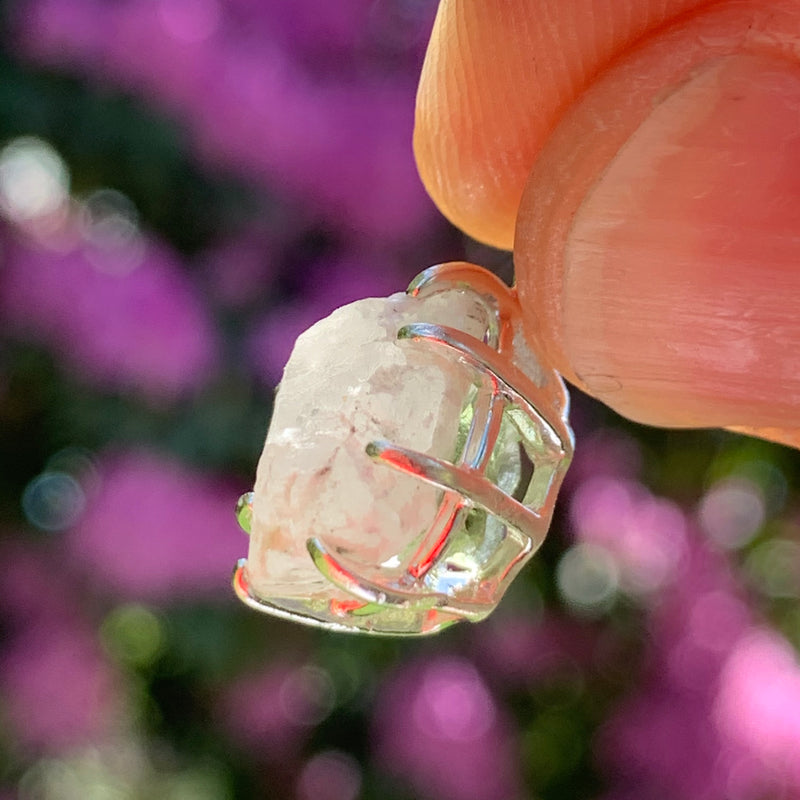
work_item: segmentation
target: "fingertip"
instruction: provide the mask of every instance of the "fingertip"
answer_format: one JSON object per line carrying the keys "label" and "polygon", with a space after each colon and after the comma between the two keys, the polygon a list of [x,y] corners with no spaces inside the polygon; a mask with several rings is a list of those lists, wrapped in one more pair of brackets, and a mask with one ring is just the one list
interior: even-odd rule
{"label": "fingertip", "polygon": [[[800,105],[800,72],[797,63],[748,46],[754,40],[752,7],[725,7],[659,34],[611,70],[586,93],[559,125],[535,166],[521,206],[515,247],[518,287],[531,334],[563,375],[623,414],[638,421],[666,426],[771,428],[793,445],[800,391],[800,321],[794,308],[800,291],[798,220],[800,209],[800,140],[796,135],[796,110]],[[786,36],[796,35],[797,27],[788,16]]]}
{"label": "fingertip", "polygon": [[710,0],[559,0],[506,0],[500,4],[469,0],[441,0],[418,88],[414,145],[420,175],[431,197],[446,217],[472,237],[499,248],[512,249],[516,218],[529,172],[556,123],[599,71],[648,31],[687,11],[706,4]]}
{"label": "fingertip", "polygon": [[752,436],[797,449],[800,449],[800,428],[769,428],[746,426],[732,426],[728,429],[734,432]]}
{"label": "fingertip", "polygon": [[[426,189],[445,217],[475,239],[499,248],[512,249],[514,222],[521,192],[519,176],[529,169],[524,157],[524,143],[520,141],[510,147],[495,136],[493,121],[513,107],[510,83],[498,74],[494,58],[498,41],[519,33],[519,25],[525,26],[524,18],[512,13],[514,3],[497,9],[482,3],[461,3],[444,0],[439,7],[421,75],[417,96],[413,146],[419,172]],[[513,123],[506,121],[506,133],[515,138],[524,138],[525,122],[520,118]],[[491,168],[499,147],[514,155],[503,169]]]}

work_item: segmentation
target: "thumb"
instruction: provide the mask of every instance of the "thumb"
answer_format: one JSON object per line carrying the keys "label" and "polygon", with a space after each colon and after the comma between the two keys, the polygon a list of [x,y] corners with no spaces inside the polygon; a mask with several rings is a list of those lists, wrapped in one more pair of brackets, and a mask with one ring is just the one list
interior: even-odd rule
{"label": "thumb", "polygon": [[653,32],[604,71],[564,114],[537,157],[520,203],[515,240],[517,283],[529,333],[565,377],[626,416],[646,423],[669,426],[729,427],[800,446],[800,88],[800,9],[797,2],[722,3]]}

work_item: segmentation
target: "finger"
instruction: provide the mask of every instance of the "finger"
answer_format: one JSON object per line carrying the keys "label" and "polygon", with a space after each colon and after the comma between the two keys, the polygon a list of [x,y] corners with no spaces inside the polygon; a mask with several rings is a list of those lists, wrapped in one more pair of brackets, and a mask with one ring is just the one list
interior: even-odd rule
{"label": "finger", "polygon": [[797,445],[800,440],[800,47],[800,3],[759,2],[720,4],[658,31],[620,59],[579,98],[553,132],[534,167],[520,209],[515,252],[518,286],[530,331],[564,375],[628,417],[658,425],[734,427]]}
{"label": "finger", "polygon": [[761,438],[795,448],[800,449],[800,428],[790,429],[766,428],[761,428],[742,426],[731,426],[730,430],[740,433]]}
{"label": "finger", "polygon": [[645,33],[681,13],[706,4],[708,0],[536,0],[505,0],[501,2],[477,2],[473,0],[442,0],[421,76],[418,94],[414,143],[419,171],[429,193],[446,216],[473,237],[509,250],[512,246],[515,219],[525,183],[536,156],[556,122],[603,67]]}

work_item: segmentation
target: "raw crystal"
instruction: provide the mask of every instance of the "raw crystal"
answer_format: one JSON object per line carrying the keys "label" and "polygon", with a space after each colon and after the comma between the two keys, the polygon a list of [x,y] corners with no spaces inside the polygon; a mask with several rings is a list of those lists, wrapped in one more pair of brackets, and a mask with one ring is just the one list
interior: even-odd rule
{"label": "raw crystal", "polygon": [[383,440],[450,461],[455,457],[461,413],[475,375],[458,359],[429,342],[397,341],[398,330],[411,322],[428,322],[454,327],[483,340],[488,324],[486,308],[471,291],[448,290],[422,299],[399,293],[388,298],[362,300],[341,308],[306,331],[297,340],[276,397],[271,425],[257,470],[248,562],[248,579],[255,594],[290,609],[296,600],[306,606],[353,599],[323,578],[311,560],[305,543],[312,537],[368,566],[392,568],[400,564],[430,525],[441,502],[441,489],[373,462],[364,450],[371,441]]}

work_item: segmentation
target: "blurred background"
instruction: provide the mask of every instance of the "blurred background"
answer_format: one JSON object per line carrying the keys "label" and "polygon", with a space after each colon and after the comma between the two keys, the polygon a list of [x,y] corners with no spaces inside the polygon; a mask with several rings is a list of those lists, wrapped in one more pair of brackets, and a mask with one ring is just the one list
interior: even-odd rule
{"label": "blurred background", "polygon": [[632,426],[581,395],[573,397],[577,453],[548,541],[489,621],[414,642],[337,636],[293,626],[251,612],[233,598],[228,577],[247,545],[232,513],[238,494],[250,488],[270,415],[272,393],[296,334],[341,303],[398,290],[429,263],[467,258],[512,278],[510,256],[472,244],[443,221],[421,189],[410,150],[415,86],[436,4],[429,0],[8,0],[0,5],[0,516],[0,798],[86,800],[413,800],[789,800],[800,797],[800,506],[798,453],[719,432],[666,432]]}

